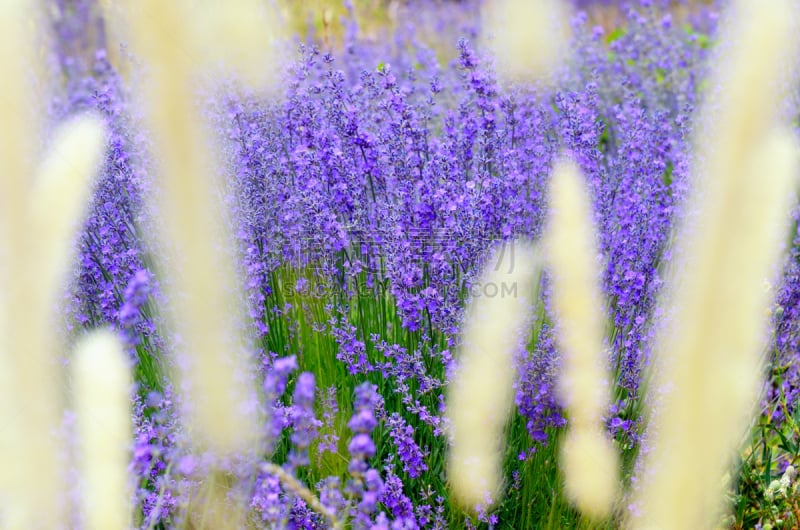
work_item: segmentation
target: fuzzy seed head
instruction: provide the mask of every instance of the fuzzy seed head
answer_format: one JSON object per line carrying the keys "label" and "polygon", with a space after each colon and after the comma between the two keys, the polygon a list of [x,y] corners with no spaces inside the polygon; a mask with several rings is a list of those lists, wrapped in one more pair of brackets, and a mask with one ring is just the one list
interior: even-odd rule
{"label": "fuzzy seed head", "polygon": [[464,330],[459,369],[449,388],[448,415],[451,423],[452,444],[448,462],[449,475],[454,495],[463,506],[470,508],[486,503],[487,497],[496,500],[499,494],[502,472],[503,429],[512,406],[514,376],[513,355],[526,335],[526,324],[530,321],[533,286],[538,276],[539,262],[536,252],[525,243],[517,241],[504,244],[489,261],[478,286],[469,302]]}

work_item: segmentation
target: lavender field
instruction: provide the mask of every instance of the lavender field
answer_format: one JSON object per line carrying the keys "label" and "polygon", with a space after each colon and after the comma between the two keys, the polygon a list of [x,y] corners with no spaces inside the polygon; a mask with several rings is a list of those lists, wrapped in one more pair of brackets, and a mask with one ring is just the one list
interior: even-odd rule
{"label": "lavender field", "polygon": [[326,13],[294,0],[269,10],[263,1],[193,2],[186,0],[0,0],[0,448],[0,528],[283,529],[800,529],[800,229],[798,124],[800,120],[800,6],[791,0],[734,0],[713,2],[536,0],[489,15],[491,1],[338,2]]}

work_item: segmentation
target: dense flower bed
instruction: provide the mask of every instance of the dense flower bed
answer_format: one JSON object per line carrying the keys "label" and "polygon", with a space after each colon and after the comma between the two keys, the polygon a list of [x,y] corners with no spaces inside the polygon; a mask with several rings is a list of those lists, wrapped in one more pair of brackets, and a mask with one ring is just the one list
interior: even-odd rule
{"label": "dense flower bed", "polygon": [[[711,10],[679,24],[668,11],[644,1],[645,7],[626,8],[618,29],[608,33],[580,16],[575,20],[575,53],[552,86],[509,85],[497,80],[490,59],[476,47],[472,33],[454,43],[457,59],[445,64],[409,30],[384,45],[362,42],[352,26],[341,49],[326,52],[304,44],[281,77],[282,92],[269,98],[244,95],[227,84],[204,95],[203,106],[224,148],[230,204],[247,288],[248,320],[266,394],[275,406],[264,429],[271,441],[258,458],[281,465],[314,491],[335,516],[357,528],[570,527],[580,520],[561,494],[553,446],[567,421],[554,391],[559,366],[545,274],[537,318],[526,348],[517,352],[516,410],[509,425],[505,499],[488,500],[473,517],[451,503],[443,468],[447,441],[443,392],[457,360],[458,336],[465,300],[491,247],[523,236],[536,240],[543,231],[547,179],[558,151],[568,150],[587,176],[593,198],[609,327],[609,362],[614,374],[613,404],[606,417],[607,429],[622,449],[626,483],[632,479],[643,432],[640,385],[658,315],[654,307],[670,252],[669,238],[687,190],[692,115],[704,87],[706,58],[716,22]],[[137,113],[122,79],[99,46],[87,68],[67,54],[83,36],[69,29],[70,17],[91,17],[79,9],[65,14],[57,33],[66,90],[51,108],[56,117],[89,107],[102,111],[112,130],[110,147],[83,234],[67,314],[74,329],[108,323],[122,331],[137,368],[136,431],[132,467],[138,478],[137,509],[141,528],[178,527],[193,489],[210,465],[205,455],[187,453],[168,374],[171,338],[164,334],[159,308],[162,297],[145,235],[154,222],[145,205],[153,187]],[[735,497],[737,524],[749,526],[781,516],[766,500],[768,484],[798,460],[797,398],[800,391],[800,232],[793,235],[792,252],[776,296],[770,379],[762,404],[761,428]],[[327,519],[284,485],[270,469],[245,460],[226,462],[225,472],[240,479],[231,495],[245,495],[255,527],[324,528]]]}

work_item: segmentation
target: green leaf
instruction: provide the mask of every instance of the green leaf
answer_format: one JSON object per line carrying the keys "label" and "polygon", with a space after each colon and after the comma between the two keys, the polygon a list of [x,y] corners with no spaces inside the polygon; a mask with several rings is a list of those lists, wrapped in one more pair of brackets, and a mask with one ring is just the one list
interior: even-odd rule
{"label": "green leaf", "polygon": [[606,44],[610,44],[622,37],[626,33],[625,29],[621,27],[618,27],[606,37]]}

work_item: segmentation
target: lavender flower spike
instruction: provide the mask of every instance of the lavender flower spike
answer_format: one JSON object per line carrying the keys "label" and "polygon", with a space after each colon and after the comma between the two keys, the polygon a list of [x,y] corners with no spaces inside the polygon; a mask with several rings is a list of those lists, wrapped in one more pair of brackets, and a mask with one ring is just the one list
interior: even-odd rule
{"label": "lavender flower spike", "polygon": [[496,501],[501,481],[503,427],[513,404],[514,365],[513,353],[526,336],[526,325],[531,319],[534,284],[538,277],[540,265],[537,253],[530,245],[522,241],[506,242],[491,258],[479,283],[472,288],[473,295],[468,306],[459,368],[449,388],[447,414],[451,423],[451,448],[448,459],[448,470],[453,493],[458,501],[470,509],[485,503],[487,496]]}
{"label": "lavender flower spike", "polygon": [[596,518],[606,517],[611,511],[618,489],[618,457],[614,447],[603,431],[603,416],[609,405],[609,377],[604,346],[604,303],[597,271],[601,269],[596,263],[598,253],[596,240],[592,228],[591,203],[579,169],[573,161],[562,160],[554,167],[550,191],[551,212],[547,250],[547,259],[552,269],[553,289],[553,304],[558,324],[558,341],[563,353],[561,384],[562,397],[569,416],[569,429],[562,447],[563,465],[567,493],[583,513]]}
{"label": "lavender flower spike", "polygon": [[723,508],[722,480],[756,409],[770,296],[763,284],[773,276],[780,262],[781,240],[790,219],[790,201],[798,169],[798,151],[791,133],[773,130],[787,65],[797,55],[798,39],[790,15],[794,7],[792,0],[776,0],[768,3],[742,0],[733,3],[733,13],[716,74],[721,93],[706,106],[712,131],[703,131],[696,148],[704,165],[695,169],[697,185],[690,197],[688,223],[682,227],[664,302],[669,321],[655,343],[656,369],[650,393],[655,410],[652,425],[653,445],[645,460],[645,476],[636,501],[643,515],[630,526],[651,529],[712,528]]}
{"label": "lavender flower spike", "polygon": [[132,439],[130,387],[132,383],[129,365],[120,340],[112,331],[101,330],[90,333],[77,345],[72,369],[79,437],[83,511],[86,530],[124,530],[130,527],[132,511],[128,473],[129,449]]}

